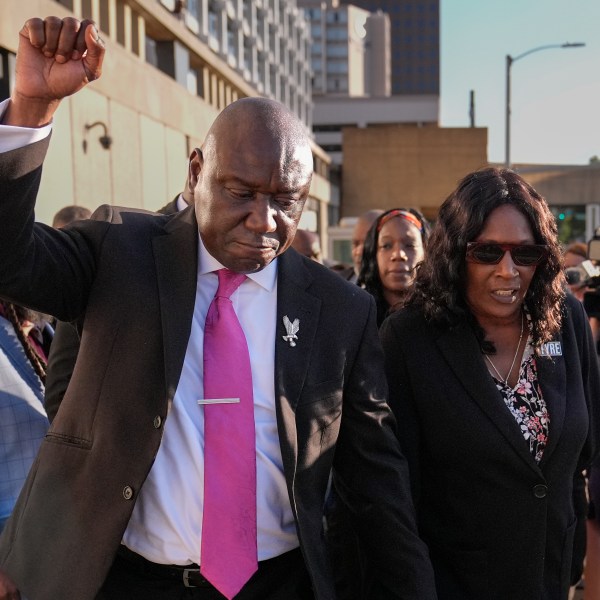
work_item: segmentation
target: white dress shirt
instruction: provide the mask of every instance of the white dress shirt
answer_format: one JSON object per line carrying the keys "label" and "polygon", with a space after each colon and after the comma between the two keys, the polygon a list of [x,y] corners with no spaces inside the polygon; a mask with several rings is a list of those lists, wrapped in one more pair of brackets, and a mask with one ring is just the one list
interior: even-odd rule
{"label": "white dress shirt", "polygon": [[[141,490],[123,540],[127,547],[155,563],[183,565],[200,562],[203,496],[203,407],[197,404],[203,392],[203,337],[206,314],[218,287],[217,269],[224,268],[206,250],[200,238],[198,279],[192,325],[180,380],[165,427],[163,439],[153,466]],[[266,560],[299,546],[284,475],[275,412],[274,365],[277,305],[277,259],[261,271],[250,275],[230,297],[247,340],[252,371],[257,457],[257,512],[258,560]]]}

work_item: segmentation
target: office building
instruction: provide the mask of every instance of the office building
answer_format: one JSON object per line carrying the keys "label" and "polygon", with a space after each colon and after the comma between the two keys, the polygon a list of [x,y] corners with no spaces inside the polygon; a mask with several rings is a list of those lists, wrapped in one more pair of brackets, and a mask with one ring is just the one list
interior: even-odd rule
{"label": "office building", "polygon": [[352,6],[340,6],[337,0],[299,0],[298,5],[305,8],[305,13],[310,22],[312,41],[310,56],[313,74],[312,87],[313,98],[324,95],[356,97],[371,96],[389,96],[391,91],[390,84],[390,32],[388,16],[382,13],[373,14],[368,11]]}
{"label": "office building", "polygon": [[432,94],[439,95],[440,91],[440,0],[340,0],[344,4],[350,4],[372,12],[380,10],[389,15],[391,26],[391,64],[392,94]]}

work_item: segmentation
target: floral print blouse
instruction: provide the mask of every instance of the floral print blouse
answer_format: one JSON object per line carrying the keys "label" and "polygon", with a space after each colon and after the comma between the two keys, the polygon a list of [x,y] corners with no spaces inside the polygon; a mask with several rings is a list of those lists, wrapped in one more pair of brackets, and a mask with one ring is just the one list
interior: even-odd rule
{"label": "floral print blouse", "polygon": [[492,376],[497,388],[502,395],[504,401],[520,428],[524,438],[529,445],[529,449],[535,460],[539,463],[547,443],[550,419],[547,408],[538,380],[535,356],[528,342],[520,368],[518,382],[514,388]]}

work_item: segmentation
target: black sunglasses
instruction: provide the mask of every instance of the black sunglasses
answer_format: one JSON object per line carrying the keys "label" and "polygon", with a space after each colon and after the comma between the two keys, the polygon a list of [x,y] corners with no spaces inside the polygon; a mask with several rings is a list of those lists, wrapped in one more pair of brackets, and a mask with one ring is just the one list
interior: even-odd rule
{"label": "black sunglasses", "polygon": [[548,254],[548,248],[546,245],[528,244],[504,244],[480,242],[467,242],[466,259],[472,262],[483,264],[498,264],[502,259],[506,251],[510,252],[513,262],[519,266],[537,266]]}

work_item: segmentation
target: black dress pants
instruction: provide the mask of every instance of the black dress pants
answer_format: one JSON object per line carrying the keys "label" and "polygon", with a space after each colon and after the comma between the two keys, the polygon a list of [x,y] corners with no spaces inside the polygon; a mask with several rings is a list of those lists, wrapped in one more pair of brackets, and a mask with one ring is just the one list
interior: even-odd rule
{"label": "black dress pants", "polygon": [[[101,590],[95,600],[225,600],[224,596],[207,582],[197,587],[184,587],[183,567],[181,579],[173,575],[173,569],[165,576],[164,569],[170,568],[151,563],[127,550],[118,553]],[[299,548],[272,559],[259,562],[259,569],[236,596],[234,600],[314,600],[310,579]]]}

